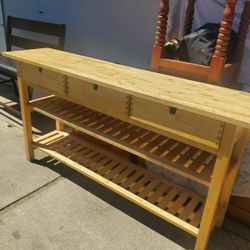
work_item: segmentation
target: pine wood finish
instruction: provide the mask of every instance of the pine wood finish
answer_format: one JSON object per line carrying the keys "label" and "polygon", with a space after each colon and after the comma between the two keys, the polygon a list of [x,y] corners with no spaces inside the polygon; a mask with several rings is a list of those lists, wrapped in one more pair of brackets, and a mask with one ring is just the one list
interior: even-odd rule
{"label": "pine wood finish", "polygon": [[[34,156],[34,148],[40,149],[51,156],[160,217],[197,237],[195,249],[205,249],[211,232],[215,226],[220,226],[223,220],[234,181],[244,149],[244,145],[250,128],[250,94],[164,75],[123,66],[51,49],[38,49],[26,51],[8,52],[3,54],[17,61],[27,159],[32,160]],[[197,193],[131,162],[120,154],[109,150],[107,143],[154,163],[168,171],[178,174],[207,187],[207,198]],[[33,110],[56,120],[56,130],[41,137],[32,139],[30,114]],[[32,101],[28,101],[27,86],[40,88],[53,95]],[[65,124],[78,132],[70,134],[63,132]],[[81,136],[81,133],[88,134],[87,138]],[[88,140],[93,137],[95,142]]]}
{"label": "pine wood finish", "polygon": [[150,171],[137,166],[111,152],[107,152],[104,148],[90,142],[84,141],[79,137],[57,131],[56,131],[34,140],[34,145],[54,158],[69,165],[76,170],[84,174],[110,189],[118,193],[132,201],[142,206],[153,213],[170,222],[176,224],[184,230],[194,235],[197,235],[202,213],[204,198],[194,192],[174,183],[167,179],[159,176]]}
{"label": "pine wood finish", "polygon": [[[157,24],[155,42],[152,51],[152,59],[151,66],[152,70],[191,79],[207,82],[211,84],[218,85],[222,84],[233,85],[237,80],[241,63],[244,53],[244,47],[248,29],[250,17],[250,1],[245,1],[245,6],[242,15],[238,33],[237,48],[235,51],[233,63],[226,63],[226,58],[232,25],[235,13],[235,7],[238,0],[225,0],[225,8],[223,14],[215,52],[210,65],[209,66],[205,66],[189,63],[167,59],[164,59],[162,48],[166,41],[166,34],[169,6],[169,2],[165,0],[161,0],[160,3],[159,14]],[[184,25],[184,36],[192,31],[192,25],[195,8],[195,0],[188,0],[185,20]]]}
{"label": "pine wood finish", "polygon": [[32,128],[31,117],[29,109],[27,105],[29,101],[29,93],[28,86],[25,81],[23,81],[18,75],[18,82],[19,96],[22,101],[23,102],[20,102],[21,111],[23,124],[24,137],[25,141],[26,154],[26,158],[30,161],[32,161],[34,158],[34,149],[32,145]]}
{"label": "pine wood finish", "polygon": [[[249,94],[243,92],[214,86],[176,77],[156,73],[129,67],[65,52],[47,48],[39,49],[10,52],[3,52],[2,54],[7,57],[20,62],[21,69],[23,68],[20,73],[23,78],[27,78],[25,74],[25,65],[36,66],[37,70],[33,72],[33,68],[28,77],[33,77],[32,72],[38,75],[44,71],[48,70],[48,73],[43,76],[46,80],[46,84],[43,82],[42,88],[58,95],[65,99],[69,99],[68,92],[78,95],[79,89],[75,90],[69,81],[70,77],[81,82],[89,83],[95,85],[106,87],[115,91],[152,101],[192,113],[197,114],[217,120],[222,122],[226,122],[243,127],[250,128],[250,107]],[[50,86],[47,82],[51,81],[49,76],[58,73],[54,82],[58,82],[51,91]],[[41,83],[39,82],[34,84],[41,88]],[[111,97],[108,104],[113,105]],[[27,79],[31,85],[33,78],[31,80]],[[65,75],[68,80],[65,83]],[[117,93],[118,92],[114,92],[114,98]]]}
{"label": "pine wood finish", "polygon": [[210,186],[211,176],[215,162],[216,155],[199,149],[161,135],[146,129],[142,128],[93,110],[71,102],[52,96],[53,97],[40,100],[31,101],[31,108],[32,110],[43,114],[53,119],[59,119],[67,125],[101,140],[127,151],[169,170],[172,171],[206,186]]}

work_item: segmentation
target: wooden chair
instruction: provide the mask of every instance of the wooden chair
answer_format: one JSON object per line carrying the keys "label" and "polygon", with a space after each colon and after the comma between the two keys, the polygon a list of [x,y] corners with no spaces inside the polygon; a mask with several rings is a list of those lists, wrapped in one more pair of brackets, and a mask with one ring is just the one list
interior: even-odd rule
{"label": "wooden chair", "polygon": [[[8,15],[6,37],[7,51],[11,51],[13,47],[24,49],[31,49],[45,47],[56,48],[54,49],[64,50],[66,26],[65,24],[57,24],[38,21],[31,20],[9,16]],[[6,79],[0,82],[1,83],[12,82],[16,95],[18,95],[16,84],[16,68],[12,65],[7,62],[8,61],[1,60],[0,65],[0,75],[4,76]],[[44,42],[36,40],[30,39],[30,33],[28,37],[28,32],[33,32],[49,36],[48,38],[53,38],[53,42],[47,42],[49,41]],[[20,31],[23,33],[20,35]]]}
{"label": "wooden chair", "polygon": [[[250,18],[250,1],[245,1],[245,5],[242,14],[237,39],[236,49],[234,54],[232,63],[227,63],[226,60],[227,53],[232,25],[235,14],[235,9],[237,0],[225,0],[225,7],[222,19],[215,51],[209,66],[200,65],[176,60],[164,59],[165,56],[162,49],[166,41],[167,24],[169,8],[169,0],[161,0],[160,3],[159,13],[157,23],[157,30],[152,52],[152,59],[151,66],[152,70],[195,80],[203,81],[212,84],[218,85],[221,83],[230,84],[235,83],[238,77],[241,64],[243,58],[245,41],[247,36],[248,27]],[[186,15],[184,25],[184,30],[183,35],[187,35],[191,32],[194,13],[195,11],[195,0],[188,0],[188,5],[186,11]]]}

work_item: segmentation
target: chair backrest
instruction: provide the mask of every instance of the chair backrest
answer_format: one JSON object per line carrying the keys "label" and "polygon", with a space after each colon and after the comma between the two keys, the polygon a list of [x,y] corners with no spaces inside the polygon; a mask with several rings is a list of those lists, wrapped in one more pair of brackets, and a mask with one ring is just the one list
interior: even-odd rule
{"label": "chair backrest", "polygon": [[[46,47],[62,50],[64,49],[66,26],[65,24],[57,24],[38,21],[8,16],[7,25],[7,32],[6,36],[7,48],[8,51],[12,50],[12,47],[17,47],[23,49],[30,49]],[[41,41],[40,36],[45,34],[46,38],[41,40],[45,41]],[[35,40],[34,41],[35,34],[40,38]]]}

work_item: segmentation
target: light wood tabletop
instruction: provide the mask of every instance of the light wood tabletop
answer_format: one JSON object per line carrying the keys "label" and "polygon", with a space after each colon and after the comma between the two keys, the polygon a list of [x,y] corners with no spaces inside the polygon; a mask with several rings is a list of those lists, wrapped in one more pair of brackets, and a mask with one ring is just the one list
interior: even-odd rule
{"label": "light wood tabletop", "polygon": [[80,79],[89,83],[96,84],[146,99],[172,106],[180,109],[240,126],[246,128],[250,128],[250,94],[243,92],[184,79],[130,67],[116,64],[83,56],[47,48],[20,51],[6,52],[2,52],[3,56],[13,59],[18,62],[26,63],[47,69]]}

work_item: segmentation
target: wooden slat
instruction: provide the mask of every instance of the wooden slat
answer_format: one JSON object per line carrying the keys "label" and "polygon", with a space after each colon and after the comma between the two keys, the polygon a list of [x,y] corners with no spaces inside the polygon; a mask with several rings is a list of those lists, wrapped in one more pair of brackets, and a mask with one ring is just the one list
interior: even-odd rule
{"label": "wooden slat", "polygon": [[115,161],[113,161],[109,159],[110,162],[109,163],[106,167],[104,167],[100,170],[98,172],[99,175],[105,176],[106,173],[111,171],[113,168],[113,167],[117,165],[117,162]]}
{"label": "wooden slat", "polygon": [[141,169],[137,170],[136,171],[136,172],[132,174],[127,176],[126,178],[122,180],[121,185],[123,187],[126,189],[128,189],[134,185],[140,180],[144,177],[145,177],[145,174],[143,172],[139,171]]}
{"label": "wooden slat", "polygon": [[186,221],[188,217],[192,212],[193,214],[193,211],[198,204],[199,203],[199,199],[198,197],[194,197],[194,198],[190,200],[190,201],[183,211],[180,213],[179,218],[180,218],[185,221]]}
{"label": "wooden slat", "polygon": [[[7,37],[9,38],[7,42],[7,50],[10,51],[12,46],[16,46],[12,42],[13,40],[16,41],[16,39],[13,39],[13,34],[17,33],[21,33],[20,32],[16,32],[16,28],[19,31],[26,31],[23,33],[31,32],[43,34],[47,35],[52,36],[55,38],[57,38],[55,42],[49,43],[51,44],[43,43],[49,47],[54,48],[62,50],[64,49],[65,36],[66,26],[65,24],[56,24],[26,19],[9,16],[8,15]],[[23,49],[32,49],[42,47],[40,42],[35,41],[31,43],[27,42],[28,43],[22,42],[22,43],[21,47],[19,42],[18,46]],[[17,37],[18,39],[23,37]]]}
{"label": "wooden slat", "polygon": [[136,172],[135,171],[133,168],[129,168],[129,167],[124,171],[119,174],[119,175],[114,178],[113,178],[112,182],[113,181],[118,184],[119,184],[128,178],[127,177],[127,176],[132,175]]}
{"label": "wooden slat", "polygon": [[[34,139],[33,145],[58,160],[64,163],[83,174],[91,178],[110,189],[118,193],[167,221],[168,221],[197,237],[199,230],[198,226],[194,228],[186,219],[193,215],[192,223],[197,225],[200,221],[201,210],[197,210],[197,214],[193,209],[194,205],[190,208],[190,206],[183,206],[188,196],[190,200],[191,205],[194,198],[194,203],[204,203],[204,198],[198,194],[152,172],[132,164],[128,160],[108,151],[104,147],[95,144],[87,140],[83,140],[78,136],[59,131],[55,131],[39,138]],[[170,211],[165,211],[160,208],[167,206],[166,201],[171,203]],[[58,150],[54,150],[56,145],[64,145],[64,147]],[[54,142],[54,138],[61,138],[61,143]],[[177,193],[181,195],[177,200],[173,200]],[[180,220],[178,211],[182,211],[180,214],[185,220]]]}
{"label": "wooden slat", "polygon": [[12,23],[10,24],[12,28],[20,29],[35,32],[45,34],[53,36],[61,36],[65,31],[65,25],[63,24],[56,24],[44,22],[37,21],[19,18],[11,17],[10,22]]}
{"label": "wooden slat", "polygon": [[144,175],[143,178],[142,177],[139,181],[135,182],[133,186],[129,188],[130,191],[134,193],[136,192],[140,192],[141,190],[142,188],[143,190],[144,185],[149,182],[153,180],[152,179],[150,176],[146,175]]}
{"label": "wooden slat", "polygon": [[192,157],[195,153],[197,151],[196,148],[190,147],[180,158],[177,162],[177,163],[181,164],[185,164],[185,163],[188,159],[192,158]]}
{"label": "wooden slat", "polygon": [[158,203],[160,198],[162,197],[164,193],[168,191],[169,187],[169,185],[164,185],[162,182],[155,191],[149,198],[148,201],[154,204]]}
{"label": "wooden slat", "polygon": [[197,74],[197,72],[200,74],[207,75],[209,71],[209,67],[208,66],[204,66],[202,65],[185,62],[175,60],[167,59],[160,59],[159,67],[166,67],[169,69],[178,70],[178,68],[181,68],[182,71],[185,71],[189,73]]}
{"label": "wooden slat", "polygon": [[[213,169],[213,165],[205,163],[209,156],[212,158],[216,156],[196,148],[192,147],[182,155],[183,150],[189,146],[166,137],[139,127],[130,124],[84,107],[72,103],[68,101],[62,101],[62,99],[55,97],[51,97],[51,99],[39,100],[37,103],[33,101],[31,104],[34,110],[46,115],[57,120],[61,120],[67,125],[116,146],[120,148],[152,162],[165,168],[204,185],[209,186],[211,177],[210,176]],[[196,159],[192,159],[199,151],[201,155]],[[189,167],[186,166],[189,161]],[[198,168],[202,165],[202,169]]]}
{"label": "wooden slat", "polygon": [[120,173],[124,171],[127,167],[123,165],[120,164],[120,165],[115,168],[114,171],[112,171],[105,176],[106,178],[112,180],[116,178],[119,174]]}
{"label": "wooden slat", "polygon": [[146,150],[150,152],[154,149],[154,147],[161,143],[165,138],[166,140],[166,137],[160,136],[155,134],[152,136],[150,137],[154,139],[149,140],[149,142],[147,146],[143,148],[145,149],[143,150]]}
{"label": "wooden slat", "polygon": [[21,115],[21,112],[15,108],[14,108],[10,106],[6,103],[0,101],[0,106],[4,106],[2,107],[5,108],[5,109],[14,113],[19,116]]}
{"label": "wooden slat", "polygon": [[156,188],[158,184],[159,186],[159,182],[156,178],[155,180],[151,180],[151,183],[145,188],[140,192],[139,191],[139,196],[143,198],[145,198],[149,197],[149,195],[153,192],[154,188]]}
{"label": "wooden slat", "polygon": [[178,211],[182,206],[183,208],[183,205],[188,198],[189,198],[189,194],[187,193],[182,193],[179,197],[176,202],[174,202],[170,208],[169,207],[168,212],[173,213],[179,212]]}
{"label": "wooden slat", "polygon": [[55,45],[47,43],[34,40],[17,36],[13,35],[12,34],[9,38],[11,45],[16,47],[26,49],[39,48],[43,48],[48,47],[55,48],[55,49],[59,48],[58,45]]}
{"label": "wooden slat", "polygon": [[210,154],[206,152],[201,152],[201,153],[193,162],[189,167],[190,171],[191,170],[197,171],[198,167],[204,163],[209,156]]}
{"label": "wooden slat", "polygon": [[194,216],[193,217],[193,218],[190,222],[193,226],[198,227],[200,226],[200,222],[201,220],[202,214],[204,207],[204,203],[203,203],[196,212]]}

